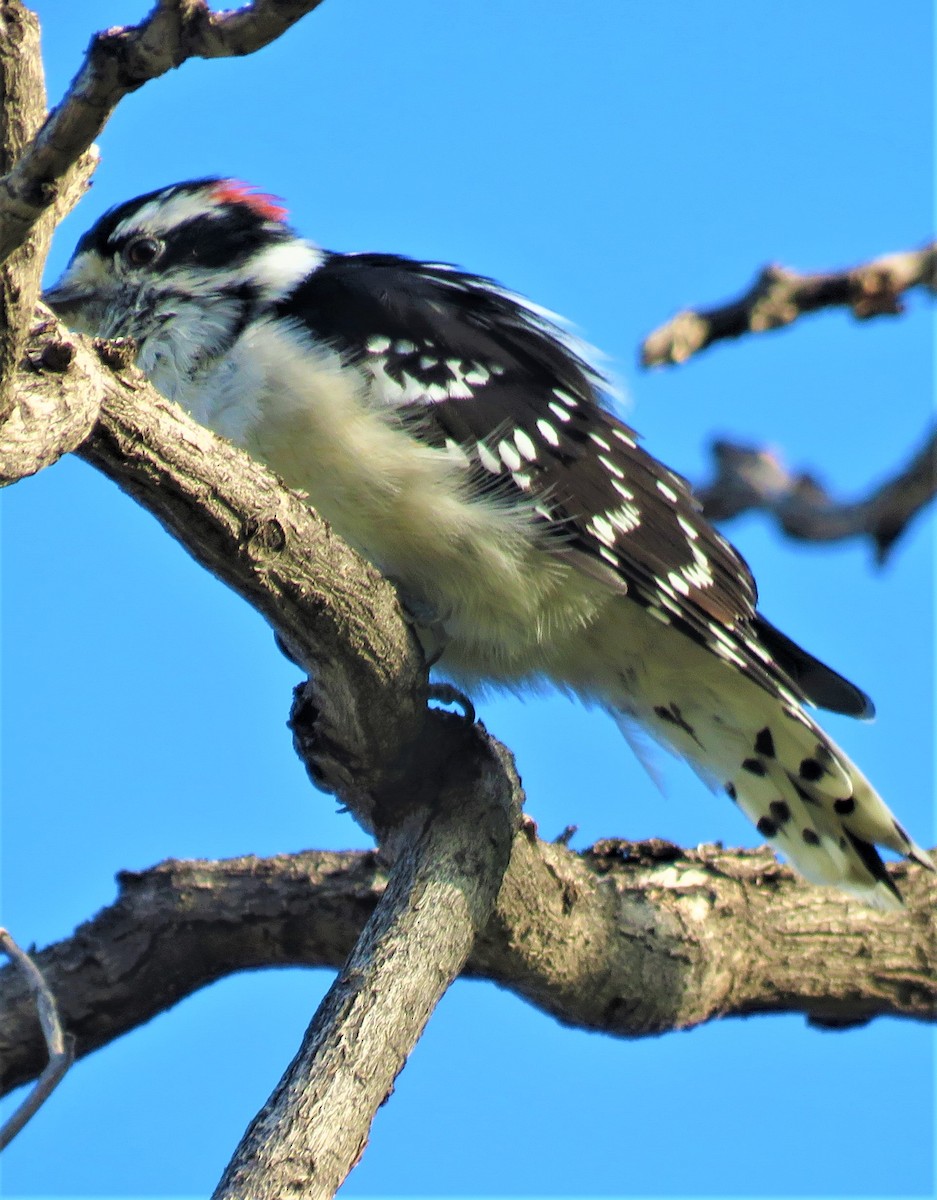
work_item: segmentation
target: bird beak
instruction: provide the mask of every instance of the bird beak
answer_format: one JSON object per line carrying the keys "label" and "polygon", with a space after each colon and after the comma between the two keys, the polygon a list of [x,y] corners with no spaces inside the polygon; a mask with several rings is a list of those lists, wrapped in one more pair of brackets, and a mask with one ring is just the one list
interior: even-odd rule
{"label": "bird beak", "polygon": [[60,281],[42,293],[42,300],[50,308],[63,320],[67,322],[79,312],[93,298],[94,294],[92,290]]}

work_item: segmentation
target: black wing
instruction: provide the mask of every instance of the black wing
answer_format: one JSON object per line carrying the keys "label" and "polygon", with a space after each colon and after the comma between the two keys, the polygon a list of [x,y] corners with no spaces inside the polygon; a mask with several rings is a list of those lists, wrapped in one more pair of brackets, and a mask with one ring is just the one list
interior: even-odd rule
{"label": "black wing", "polygon": [[417,436],[435,446],[454,444],[463,450],[480,486],[527,504],[557,554],[574,554],[583,566],[623,589],[633,601],[750,675],[773,693],[780,686],[792,694],[853,715],[868,715],[869,701],[859,690],[790,642],[756,614],[757,588],[746,562],[702,515],[687,483],[643,450],[634,432],[605,408],[606,380],[588,360],[588,349],[557,326],[547,314],[485,279],[449,267],[384,255],[332,255],[281,305],[279,316],[293,316],[372,376],[375,396],[412,423]]}

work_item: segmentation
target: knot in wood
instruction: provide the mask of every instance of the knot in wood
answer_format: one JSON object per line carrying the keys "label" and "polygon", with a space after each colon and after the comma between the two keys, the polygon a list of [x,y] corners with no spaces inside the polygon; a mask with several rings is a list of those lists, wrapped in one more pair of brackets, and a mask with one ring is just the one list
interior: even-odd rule
{"label": "knot in wood", "polygon": [[244,524],[244,537],[248,547],[252,552],[269,553],[280,553],[286,545],[286,534],[280,522],[275,518],[249,518]]}
{"label": "knot in wood", "polygon": [[40,367],[47,370],[58,373],[64,373],[72,363],[75,353],[75,347],[72,343],[65,341],[48,342],[43,348],[40,357]]}

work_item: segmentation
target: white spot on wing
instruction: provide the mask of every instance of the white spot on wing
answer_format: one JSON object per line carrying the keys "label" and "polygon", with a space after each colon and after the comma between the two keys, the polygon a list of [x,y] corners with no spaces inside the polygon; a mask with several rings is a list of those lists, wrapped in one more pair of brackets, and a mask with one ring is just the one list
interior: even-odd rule
{"label": "white spot on wing", "polygon": [[537,450],[535,445],[531,439],[523,429],[517,428],[514,432],[514,441],[520,453],[527,461],[532,462],[536,460],[537,456]]}
{"label": "white spot on wing", "polygon": [[657,489],[669,500],[673,503],[676,503],[678,499],[678,495],[667,485],[662,480],[658,479],[655,482]]}
{"label": "white spot on wing", "polygon": [[502,468],[500,463],[486,442],[480,439],[477,443],[477,452],[479,460],[484,468],[490,473],[497,475],[502,475]]}
{"label": "white spot on wing", "polygon": [[544,419],[539,419],[535,425],[542,438],[549,444],[555,447],[559,447],[559,437],[552,425]]}
{"label": "white spot on wing", "polygon": [[453,462],[462,467],[468,467],[470,464],[470,460],[464,448],[452,438],[446,438],[445,445],[448,456]]}
{"label": "white spot on wing", "polygon": [[610,547],[614,545],[615,541],[615,531],[612,524],[605,515],[598,514],[593,516],[588,526],[591,532],[601,541]]}
{"label": "white spot on wing", "polygon": [[506,467],[512,472],[520,470],[522,463],[521,457],[515,447],[506,439],[502,439],[498,444],[498,451],[501,458]]}
{"label": "white spot on wing", "polygon": [[626,503],[613,510],[608,510],[607,514],[608,518],[617,529],[623,533],[630,533],[640,525],[640,512],[634,504]]}
{"label": "white spot on wing", "polygon": [[619,479],[625,478],[624,473],[614,462],[604,455],[599,455],[598,460],[606,469],[608,472]]}

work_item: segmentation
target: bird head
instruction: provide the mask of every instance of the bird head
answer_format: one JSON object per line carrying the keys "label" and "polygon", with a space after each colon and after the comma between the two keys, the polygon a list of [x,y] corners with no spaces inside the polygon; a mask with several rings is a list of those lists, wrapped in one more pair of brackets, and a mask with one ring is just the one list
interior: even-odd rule
{"label": "bird head", "polygon": [[297,236],[285,221],[286,210],[271,197],[232,179],[208,178],[174,185],[134,198],[108,211],[82,236],[62,277],[42,297],[73,330],[105,338],[127,337],[136,340],[138,364],[151,375],[168,363],[174,375],[190,374],[200,362],[222,351],[252,312],[293,289],[321,260],[322,252]]}

